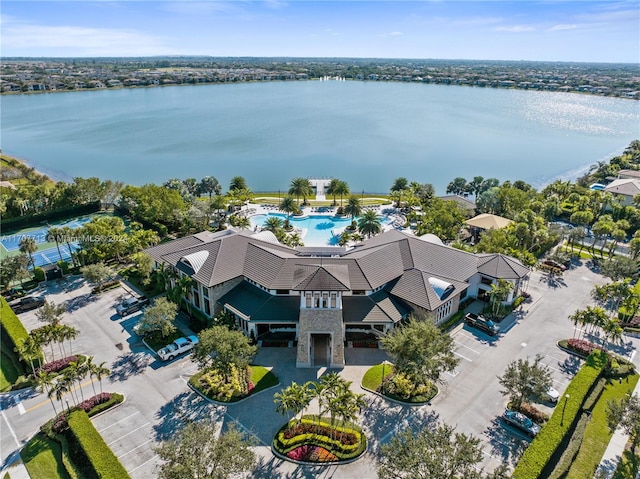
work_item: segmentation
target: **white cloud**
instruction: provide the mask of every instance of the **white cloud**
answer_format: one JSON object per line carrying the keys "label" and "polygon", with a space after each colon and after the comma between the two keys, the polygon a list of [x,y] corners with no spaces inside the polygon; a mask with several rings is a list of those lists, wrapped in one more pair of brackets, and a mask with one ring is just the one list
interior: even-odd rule
{"label": "white cloud", "polygon": [[179,52],[165,45],[162,38],[128,29],[94,28],[69,25],[65,26],[46,26],[21,22],[13,18],[2,17],[2,34],[3,52],[4,56],[47,56],[51,55],[70,56],[134,56],[168,54],[175,54]]}
{"label": "white cloud", "polygon": [[395,31],[389,33],[389,36],[399,36],[403,35],[403,32]]}
{"label": "white cloud", "polygon": [[496,27],[495,30],[498,31],[502,31],[515,33],[528,32],[535,31],[535,27],[528,25],[515,25],[513,26],[508,26]]}
{"label": "white cloud", "polygon": [[578,28],[578,25],[574,24],[557,24],[548,29],[550,30],[548,31],[558,31],[569,30],[573,30]]}

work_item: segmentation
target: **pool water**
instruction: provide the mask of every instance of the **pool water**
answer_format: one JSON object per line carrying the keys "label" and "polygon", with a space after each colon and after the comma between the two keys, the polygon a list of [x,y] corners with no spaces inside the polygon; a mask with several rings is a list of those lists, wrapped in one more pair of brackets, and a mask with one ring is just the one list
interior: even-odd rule
{"label": "pool water", "polygon": [[[345,227],[350,225],[351,221],[351,217],[339,217],[323,215],[310,215],[302,218],[290,218],[291,225],[295,228],[303,230],[302,239],[305,246],[324,246],[337,245],[339,240],[339,234]],[[262,227],[266,219],[273,216],[281,218],[284,221],[288,216],[281,213],[258,214],[249,218],[253,227]],[[336,237],[334,234],[334,230],[339,230]],[[386,218],[383,218],[384,225]]]}

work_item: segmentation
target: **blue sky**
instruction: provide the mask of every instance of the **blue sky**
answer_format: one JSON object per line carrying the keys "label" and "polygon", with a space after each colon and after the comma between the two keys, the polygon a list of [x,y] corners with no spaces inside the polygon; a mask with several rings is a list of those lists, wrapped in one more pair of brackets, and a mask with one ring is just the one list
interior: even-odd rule
{"label": "blue sky", "polygon": [[640,63],[640,1],[456,1],[452,0],[376,1],[307,0],[233,1],[53,1],[3,0],[0,18],[2,57],[23,56],[137,56],[170,55],[416,58],[518,60]]}

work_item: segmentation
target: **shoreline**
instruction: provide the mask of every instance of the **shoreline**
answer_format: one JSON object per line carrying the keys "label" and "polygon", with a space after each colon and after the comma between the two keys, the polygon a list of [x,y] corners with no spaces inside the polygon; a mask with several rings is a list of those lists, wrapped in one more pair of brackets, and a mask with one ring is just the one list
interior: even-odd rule
{"label": "shoreline", "polygon": [[4,159],[16,162],[22,165],[27,168],[33,169],[34,172],[39,175],[47,178],[51,181],[55,183],[61,181],[66,183],[70,183],[72,178],[67,175],[62,173],[56,174],[51,174],[44,171],[35,167],[28,159],[19,157],[5,153],[0,150],[0,156]]}

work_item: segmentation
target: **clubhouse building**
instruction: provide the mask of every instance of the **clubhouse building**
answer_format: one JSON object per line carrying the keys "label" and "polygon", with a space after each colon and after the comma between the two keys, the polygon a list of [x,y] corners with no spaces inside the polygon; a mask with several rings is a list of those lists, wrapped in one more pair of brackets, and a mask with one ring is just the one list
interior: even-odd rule
{"label": "clubhouse building", "polygon": [[505,302],[511,302],[519,293],[530,270],[514,258],[499,254],[473,254],[446,246],[435,236],[418,237],[395,230],[388,231],[348,249],[343,247],[304,247],[292,248],[279,244],[271,232],[264,231],[257,234],[227,230],[217,233],[203,232],[152,247],[145,251],[154,259],[156,267],[163,265],[174,270],[178,277],[188,276],[194,281],[185,299],[207,316],[212,317],[223,311],[233,314],[240,330],[257,338],[271,331],[295,332],[297,343],[297,367],[310,367],[317,365],[340,367],[344,365],[344,343],[346,331],[363,331],[379,334],[386,332],[412,312],[432,314],[438,324],[444,322],[459,309],[460,301],[469,298],[486,299],[492,285],[501,279],[511,282],[514,288]]}

